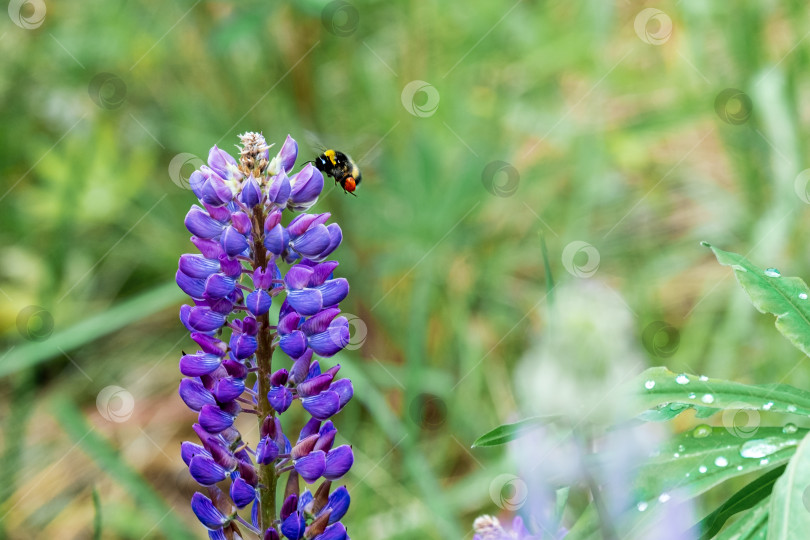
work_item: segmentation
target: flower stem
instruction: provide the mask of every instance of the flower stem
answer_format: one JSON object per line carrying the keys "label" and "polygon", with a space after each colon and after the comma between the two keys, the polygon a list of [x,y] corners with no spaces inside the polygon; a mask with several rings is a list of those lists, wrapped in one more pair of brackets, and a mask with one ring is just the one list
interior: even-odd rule
{"label": "flower stem", "polygon": [[[259,328],[257,337],[258,345],[256,353],[258,372],[258,419],[260,430],[267,416],[275,416],[275,412],[268,401],[268,393],[270,389],[270,376],[272,372],[271,362],[273,351],[271,329],[268,313],[257,317]],[[278,479],[274,463],[264,465],[258,464],[260,481],[259,494],[260,503],[259,522],[261,532],[271,527],[276,519],[276,487]],[[254,217],[254,253],[253,266],[254,270],[261,267],[267,269],[267,255],[262,243],[261,236],[255,231],[262,231],[262,225],[264,221],[264,212],[257,208]]]}

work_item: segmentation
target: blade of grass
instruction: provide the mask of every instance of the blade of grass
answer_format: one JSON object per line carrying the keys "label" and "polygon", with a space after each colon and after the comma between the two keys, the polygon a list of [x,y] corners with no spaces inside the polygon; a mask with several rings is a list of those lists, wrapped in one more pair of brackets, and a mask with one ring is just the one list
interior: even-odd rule
{"label": "blade of grass", "polygon": [[56,332],[46,340],[39,342],[32,342],[17,346],[0,365],[0,377],[10,375],[28,367],[33,366],[85,344],[158,312],[183,300],[183,294],[173,281],[159,286],[132,299],[127,300],[100,313],[91,316],[63,330]]}

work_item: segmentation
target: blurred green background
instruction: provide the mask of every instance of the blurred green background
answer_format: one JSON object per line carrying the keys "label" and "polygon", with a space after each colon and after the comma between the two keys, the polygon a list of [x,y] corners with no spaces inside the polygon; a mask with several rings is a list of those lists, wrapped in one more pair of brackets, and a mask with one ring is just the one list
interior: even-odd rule
{"label": "blurred green background", "polygon": [[[810,275],[806,122],[810,119],[810,11],[804,2],[679,0],[649,3],[632,0],[464,2],[300,1],[55,2],[11,0],[8,17],[0,13],[0,247],[0,538],[89,538],[99,497],[103,538],[201,538],[205,534],[187,504],[196,487],[179,457],[180,441],[193,438],[193,417],[176,395],[180,349],[192,345],[176,315],[184,296],[172,282],[179,254],[192,250],[182,219],[194,199],[184,180],[214,143],[231,151],[239,133],[256,129],[280,145],[288,132],[300,141],[302,162],[319,151],[305,133],[356,157],[365,174],[356,199],[328,185],[315,210],[332,212],[346,235],[337,257],[353,288],[343,310],[354,315],[354,345],[338,358],[356,388],[355,401],[336,420],[344,440],[353,444],[357,461],[346,481],[354,500],[345,522],[353,539],[471,538],[471,520],[480,513],[505,513],[495,479],[518,470],[501,449],[469,450],[472,440],[492,427],[522,415],[514,390],[520,359],[546,326],[554,285],[610,287],[632,318],[631,344],[646,364],[753,382],[783,382],[810,388],[808,364],[749,304],[731,277],[698,242],[704,239],[789,275]],[[586,373],[594,359],[573,354],[558,361]]]}

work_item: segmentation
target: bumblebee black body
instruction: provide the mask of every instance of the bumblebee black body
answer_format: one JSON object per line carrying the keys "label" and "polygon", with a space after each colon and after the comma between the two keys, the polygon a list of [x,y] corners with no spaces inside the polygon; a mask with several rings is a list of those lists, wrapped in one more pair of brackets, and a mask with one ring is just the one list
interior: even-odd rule
{"label": "bumblebee black body", "polygon": [[314,166],[322,172],[335,179],[336,183],[340,184],[345,192],[354,194],[356,187],[360,184],[362,177],[359,168],[349,156],[339,151],[329,149],[325,151],[313,160]]}

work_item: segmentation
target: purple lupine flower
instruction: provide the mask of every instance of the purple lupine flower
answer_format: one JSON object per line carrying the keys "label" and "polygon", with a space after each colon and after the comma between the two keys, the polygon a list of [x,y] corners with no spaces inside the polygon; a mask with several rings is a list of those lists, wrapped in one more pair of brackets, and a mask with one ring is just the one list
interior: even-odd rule
{"label": "purple lupine flower", "polygon": [[[180,318],[199,350],[181,356],[179,394],[184,403],[199,416],[193,427],[200,443],[188,441],[181,444],[181,455],[195,481],[207,488],[207,494],[195,493],[191,501],[192,509],[212,539],[230,538],[248,531],[262,540],[290,539],[341,540],[349,538],[341,521],[349,507],[349,494],[344,486],[330,492],[331,482],[346,475],[355,459],[350,445],[335,445],[337,430],[331,420],[353,397],[352,381],[338,378],[339,364],[322,371],[320,359],[335,355],[349,343],[348,320],[340,315],[339,303],[350,293],[347,279],[334,275],[339,263],[327,259],[342,242],[342,232],[329,213],[287,215],[307,210],[316,203],[324,184],[322,173],[310,164],[293,173],[299,146],[289,135],[276,156],[271,158],[266,140],[258,133],[241,134],[238,159],[214,145],[206,164],[190,176],[190,187],[200,203],[191,206],[184,222],[199,253],[180,256],[175,282],[192,300],[180,308]],[[309,416],[293,446],[285,434],[293,426],[282,426],[280,416],[297,402]],[[260,429],[258,441],[244,441],[233,424],[242,412],[257,415]],[[277,510],[270,502],[280,476],[290,474],[285,501]],[[272,351],[277,348],[288,356],[271,368]],[[300,493],[299,479],[318,488]],[[229,486],[226,492],[217,487],[225,481]],[[278,306],[278,316],[272,315],[274,305]]]}

